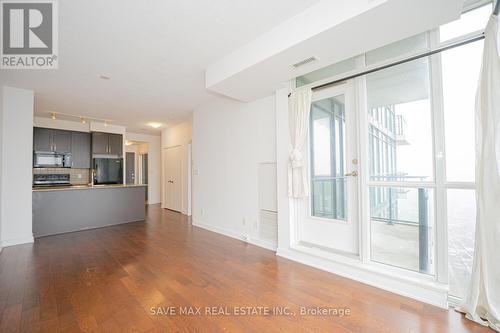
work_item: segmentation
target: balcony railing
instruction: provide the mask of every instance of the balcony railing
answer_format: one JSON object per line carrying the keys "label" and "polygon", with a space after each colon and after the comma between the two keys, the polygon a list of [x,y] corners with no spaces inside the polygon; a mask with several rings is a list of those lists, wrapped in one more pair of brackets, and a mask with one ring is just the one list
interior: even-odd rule
{"label": "balcony railing", "polygon": [[[373,186],[372,189],[384,191],[383,195],[370,191],[370,221],[385,223],[388,225],[405,225],[417,227],[419,236],[419,260],[420,272],[426,272],[430,265],[429,244],[429,208],[428,189],[419,187],[416,202],[418,212],[415,219],[399,218],[398,202],[409,190],[402,187],[379,187]],[[347,196],[347,181],[346,177],[317,177],[312,180],[312,216],[335,219],[347,219],[347,214],[346,204]],[[392,174],[390,175],[377,175],[369,177],[373,181],[383,181],[402,182],[410,180],[417,180],[424,181],[427,177],[420,176],[411,176],[400,174]]]}

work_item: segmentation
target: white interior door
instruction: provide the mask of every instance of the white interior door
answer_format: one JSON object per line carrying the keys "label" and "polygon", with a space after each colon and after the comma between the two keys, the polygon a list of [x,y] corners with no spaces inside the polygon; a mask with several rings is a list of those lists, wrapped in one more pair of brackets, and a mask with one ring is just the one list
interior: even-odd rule
{"label": "white interior door", "polygon": [[353,88],[352,83],[347,83],[340,85],[314,92],[311,110],[310,130],[308,150],[310,182],[310,198],[303,199],[299,207],[299,212],[297,240],[300,244],[319,247],[351,255],[359,255],[358,185],[358,167],[356,123]]}
{"label": "white interior door", "polygon": [[182,157],[182,146],[169,148],[164,150],[164,163],[165,167],[164,178],[164,186],[165,190],[164,199],[165,203],[164,208],[180,212],[182,209],[182,179],[181,175]]}

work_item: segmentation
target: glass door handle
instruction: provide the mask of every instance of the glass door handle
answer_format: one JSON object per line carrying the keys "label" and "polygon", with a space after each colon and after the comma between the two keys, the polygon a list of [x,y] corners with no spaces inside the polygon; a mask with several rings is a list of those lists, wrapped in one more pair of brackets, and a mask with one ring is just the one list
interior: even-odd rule
{"label": "glass door handle", "polygon": [[350,173],[345,174],[346,177],[352,176],[350,177],[356,177],[358,176],[358,172],[357,171],[353,171]]}

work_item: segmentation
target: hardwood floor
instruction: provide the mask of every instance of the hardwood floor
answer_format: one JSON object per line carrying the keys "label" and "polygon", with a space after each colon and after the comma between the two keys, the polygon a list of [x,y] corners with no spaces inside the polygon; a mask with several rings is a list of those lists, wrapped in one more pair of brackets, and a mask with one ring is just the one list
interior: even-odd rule
{"label": "hardwood floor", "polygon": [[[151,206],[148,210],[147,221],[37,239],[34,244],[4,248],[0,255],[0,332],[261,332],[490,332],[488,329],[467,321],[455,311],[445,311],[356,282],[277,257],[272,252],[192,226],[182,215]],[[264,309],[250,309],[264,314],[235,315],[246,306],[265,307],[288,307],[295,315],[266,314]],[[300,307],[332,309],[349,309],[350,315],[300,315]],[[200,307],[201,314],[178,314],[182,306]],[[210,315],[205,313],[206,307],[215,307]],[[177,313],[168,315],[169,307],[174,307]],[[214,315],[224,310],[230,314]]]}

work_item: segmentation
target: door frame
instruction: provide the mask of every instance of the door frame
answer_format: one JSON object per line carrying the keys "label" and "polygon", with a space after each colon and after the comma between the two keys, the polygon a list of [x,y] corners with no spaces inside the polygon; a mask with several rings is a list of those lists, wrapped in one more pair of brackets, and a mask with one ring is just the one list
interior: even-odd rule
{"label": "door frame", "polygon": [[125,154],[125,184],[128,184],[127,182],[128,178],[128,173],[129,163],[128,156],[131,156],[128,154],[133,154],[133,161],[132,166],[133,168],[132,183],[129,184],[136,184],[137,184],[136,180],[137,168],[136,162],[137,156],[136,152],[128,151],[126,151]]}
{"label": "door frame", "polygon": [[[361,255],[361,250],[362,246],[360,233],[361,229],[360,211],[361,203],[360,182],[359,177],[349,177],[347,184],[347,220],[338,220],[312,216],[312,194],[308,197],[297,202],[295,229],[295,243],[310,246],[322,248],[335,254],[352,258],[359,258]],[[346,167],[345,174],[356,170],[360,175],[359,136],[356,93],[354,81],[350,80],[314,93],[313,94],[312,102],[341,95],[344,95],[345,101],[345,147],[344,158]],[[325,227],[332,228],[347,229],[345,232],[351,231],[352,240],[357,243],[353,245],[352,251],[347,251],[324,245],[313,243],[306,240],[304,236],[303,225],[312,222],[318,224],[315,228],[320,228],[319,224],[323,223]],[[312,165],[311,160],[311,131],[309,131],[308,140],[305,150],[307,165],[307,171],[310,183],[310,192],[312,193],[311,169]],[[357,164],[354,164],[354,159],[358,160]]]}
{"label": "door frame", "polygon": [[181,206],[179,212],[185,215],[191,216],[192,204],[191,196],[192,192],[191,149],[191,141],[187,144],[164,147],[161,150],[161,209],[170,209],[166,207],[167,189],[167,183],[166,168],[167,164],[166,159],[166,153],[168,149],[180,148],[180,154],[181,162],[180,160],[181,177],[180,181],[181,195]]}

